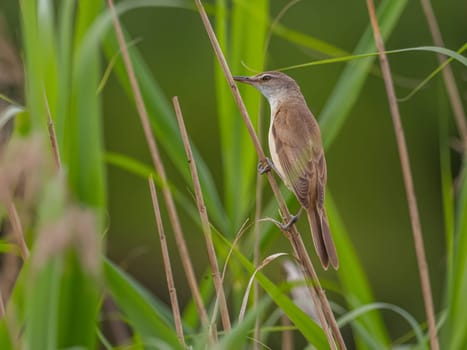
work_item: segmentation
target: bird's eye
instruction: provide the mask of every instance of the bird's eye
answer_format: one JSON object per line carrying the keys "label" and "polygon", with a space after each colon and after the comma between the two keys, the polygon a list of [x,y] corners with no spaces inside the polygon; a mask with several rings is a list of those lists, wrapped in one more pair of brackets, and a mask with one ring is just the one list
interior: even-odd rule
{"label": "bird's eye", "polygon": [[261,78],[262,80],[263,81],[269,81],[272,77],[269,75],[265,75]]}

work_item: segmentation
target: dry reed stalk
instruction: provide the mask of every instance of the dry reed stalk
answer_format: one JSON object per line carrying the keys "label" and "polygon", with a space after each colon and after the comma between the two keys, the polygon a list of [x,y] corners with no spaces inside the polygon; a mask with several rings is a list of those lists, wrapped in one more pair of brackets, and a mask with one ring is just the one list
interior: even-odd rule
{"label": "dry reed stalk", "polygon": [[157,227],[161,244],[161,248],[163,261],[171,304],[177,335],[181,344],[186,348],[186,344],[184,339],[182,321],[176,291],[168,248],[161,215],[154,182],[154,181],[151,175],[148,180],[151,194],[155,218],[156,218]]}
{"label": "dry reed stalk", "polygon": [[373,0],[367,0],[367,5],[376,45],[379,55],[380,63],[386,90],[397,142],[407,199],[418,265],[421,282],[422,292],[427,320],[431,346],[431,349],[438,350],[439,348],[431,289],[427,262],[425,254],[422,231],[418,211],[416,198],[410,166],[410,162],[406,143],[393,83],[389,63],[385,51],[383,40],[381,36],[374,6]]}
{"label": "dry reed stalk", "polygon": [[223,287],[221,275],[219,269],[215,250],[212,238],[212,234],[207,211],[205,205],[201,188],[195,160],[193,156],[184,121],[178,98],[176,96],[172,99],[179,127],[187,156],[193,183],[197,203],[197,207],[199,212],[202,224],[202,229],[204,234],[209,262],[211,266],[214,283],[219,304],[219,310],[221,314],[221,318],[223,325],[225,331],[230,330],[231,326],[226,299]]}
{"label": "dry reed stalk", "polygon": [[291,325],[291,323],[287,315],[283,314],[281,317],[281,323],[284,328],[284,329],[281,334],[281,349],[284,350],[292,350],[294,349],[294,345],[293,332],[289,329],[288,329]]}
{"label": "dry reed stalk", "polygon": [[2,320],[5,314],[5,306],[3,300],[3,296],[0,288],[0,320]]}
{"label": "dry reed stalk", "polygon": [[[467,126],[466,117],[461,98],[458,91],[452,69],[450,65],[447,65],[442,71],[443,77],[446,87],[451,105],[462,142],[463,148],[463,152],[467,152]],[[442,37],[441,32],[434,13],[430,0],[420,0],[433,40],[436,46],[443,47],[445,46]],[[440,54],[437,54],[439,62],[442,64],[446,61],[446,57]]]}
{"label": "dry reed stalk", "polygon": [[[336,349],[335,340],[341,349],[346,349],[342,336],[327,299],[315,272],[300,236],[294,224],[289,231],[282,231],[289,240],[296,254],[304,269],[305,275],[312,279],[313,284],[310,287],[310,291],[314,299],[313,301],[317,306],[318,314],[331,349]],[[216,56],[222,69],[247,128],[259,158],[259,162],[265,162],[266,158],[263,150],[250,119],[244,103],[230,71],[206,12],[200,0],[195,0],[195,2]],[[272,172],[268,172],[267,175],[271,188],[278,203],[281,213],[284,218],[290,218],[290,213],[281,194]]]}
{"label": "dry reed stalk", "polygon": [[125,41],[122,29],[117,16],[112,0],[108,0],[108,5],[111,11],[116,34],[119,44],[134,96],[136,105],[145,136],[149,149],[153,164],[163,183],[162,189],[169,216],[170,221],[172,225],[179,254],[188,283],[191,292],[202,324],[209,327],[209,321],[198,286],[196,277],[194,270],[182,231],[180,222],[172,195],[167,185],[167,176],[154,138],[152,133],[148,115],[140,89],[136,77]]}
{"label": "dry reed stalk", "polygon": [[[255,217],[253,233],[254,239],[254,243],[253,262],[256,267],[261,260],[260,239],[260,223],[262,208],[262,197],[263,177],[258,172],[257,177],[255,199]],[[254,333],[254,337],[256,341],[253,344],[253,350],[260,350],[261,334],[261,313],[258,313],[255,323]],[[255,278],[254,286],[254,290],[253,301],[254,305],[258,305],[261,295],[259,283]],[[261,117],[258,120],[258,130],[261,130]]]}
{"label": "dry reed stalk", "polygon": [[44,98],[47,114],[47,123],[49,135],[49,137],[54,157],[55,164],[57,168],[57,170],[61,170],[61,161],[59,149],[56,137],[55,129],[47,97],[44,91]]}

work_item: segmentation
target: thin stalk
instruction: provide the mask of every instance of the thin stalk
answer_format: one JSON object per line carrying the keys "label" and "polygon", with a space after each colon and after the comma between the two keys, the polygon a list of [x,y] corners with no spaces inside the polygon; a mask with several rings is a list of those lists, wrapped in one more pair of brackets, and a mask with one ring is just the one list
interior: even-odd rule
{"label": "thin stalk", "polygon": [[422,231],[419,216],[410,165],[409,157],[395,92],[388,60],[386,55],[383,41],[380,32],[374,6],[373,0],[367,0],[367,6],[376,44],[379,54],[380,63],[389,103],[393,123],[395,131],[403,176],[407,198],[412,229],[421,282],[422,292],[426,312],[431,349],[435,350],[439,350],[439,345],[437,336],[435,319],[428,267],[425,254]]}
{"label": "thin stalk", "polygon": [[187,246],[183,236],[180,222],[175,205],[172,194],[167,184],[168,183],[166,173],[154,137],[152,133],[148,115],[136,77],[125,41],[122,29],[117,17],[112,0],[108,0],[108,5],[113,16],[113,22],[120,48],[134,96],[136,105],[145,136],[150,152],[154,167],[159,175],[163,184],[162,189],[169,216],[170,221],[172,225],[179,254],[188,283],[191,292],[202,324],[207,327],[209,326],[209,321],[198,286],[196,277]]}
{"label": "thin stalk", "polygon": [[47,121],[49,136],[50,141],[55,162],[58,171],[59,170],[61,169],[61,162],[59,149],[56,136],[55,129],[47,97],[44,90],[44,99],[46,108],[47,116]]}
{"label": "thin stalk", "polygon": [[24,238],[24,233],[20,219],[15,205],[11,199],[8,204],[9,217],[12,227],[14,235],[18,244],[20,248],[21,254],[23,261],[26,261],[29,257],[30,253]]}
{"label": "thin stalk", "polygon": [[171,304],[177,335],[181,344],[186,348],[186,344],[184,338],[182,322],[177,296],[171,265],[170,257],[161,215],[154,182],[152,176],[149,176],[148,180],[150,189],[154,212],[156,220],[159,237],[161,244],[161,248],[163,261]]}
{"label": "thin stalk", "polygon": [[281,334],[281,344],[282,342],[281,349],[284,350],[293,350],[294,348],[294,344],[293,333],[290,328],[291,324],[291,323],[287,315],[283,314],[281,317],[281,322],[282,326],[284,329]]}
{"label": "thin stalk", "polygon": [[176,96],[172,99],[179,127],[187,156],[193,183],[197,203],[197,207],[201,218],[202,228],[205,239],[209,262],[212,270],[214,284],[219,302],[219,307],[222,323],[225,331],[231,330],[231,326],[226,299],[223,287],[221,274],[219,268],[213,241],[212,236],[211,228],[201,189],[195,160],[193,156],[179,102]]}
{"label": "thin stalk", "polygon": [[0,320],[2,320],[5,314],[5,308],[3,298],[3,296],[0,288]]}
{"label": "thin stalk", "polygon": [[[255,211],[255,217],[253,233],[254,239],[254,252],[253,261],[256,268],[261,260],[261,255],[260,244],[261,240],[260,235],[260,223],[262,208],[262,195],[263,179],[262,175],[258,174],[257,177],[255,199],[256,206]],[[261,338],[261,313],[258,313],[255,323],[254,336],[255,341],[253,345],[254,350],[259,350],[260,346]],[[254,292],[253,296],[254,300],[254,305],[258,305],[260,300],[261,294],[260,287],[258,282],[255,278],[254,285]],[[261,126],[261,116],[258,119],[258,125]],[[261,131],[261,128],[257,129]]]}
{"label": "thin stalk", "polygon": [[[461,137],[464,152],[467,152],[467,124],[466,117],[461,98],[458,91],[452,70],[452,66],[448,65],[442,71],[444,81],[454,115],[458,130]],[[445,47],[444,41],[443,41],[440,29],[435,16],[430,0],[420,0],[433,40],[436,46]],[[442,64],[446,61],[446,57],[438,53],[438,61]]]}
{"label": "thin stalk", "polygon": [[[310,291],[317,307],[319,317],[331,349],[336,349],[335,339],[341,349],[346,349],[342,336],[329,304],[326,298],[302,241],[294,224],[289,231],[281,231],[289,240],[302,265],[305,269],[305,275],[312,279],[313,284]],[[237,86],[234,81],[228,65],[226,61],[205,10],[200,0],[195,0],[197,7],[216,56],[220,64],[232,93],[249,133],[260,161],[265,162],[265,155],[250,119],[244,103],[241,97]],[[272,172],[268,172],[267,177],[282,214],[283,218],[290,218],[290,213],[286,205]]]}

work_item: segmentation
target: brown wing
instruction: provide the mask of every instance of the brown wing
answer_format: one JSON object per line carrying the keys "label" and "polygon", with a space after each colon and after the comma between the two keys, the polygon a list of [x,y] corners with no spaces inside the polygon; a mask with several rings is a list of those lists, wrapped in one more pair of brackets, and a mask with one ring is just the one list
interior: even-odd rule
{"label": "brown wing", "polygon": [[321,142],[321,137],[318,125],[308,108],[287,103],[287,108],[281,107],[275,117],[272,127],[276,151],[283,173],[284,180],[288,187],[292,189],[301,204],[307,210],[314,246],[325,270],[331,261],[332,266],[337,269],[339,263],[336,250],[331,235],[324,206],[324,201],[327,172],[325,160]]}
{"label": "brown wing", "polygon": [[276,150],[287,186],[291,188],[304,208],[308,208],[312,202],[316,201],[316,195],[319,194],[318,188],[323,187],[322,199],[324,202],[324,189],[326,170],[324,165],[324,172],[321,168],[324,160],[319,129],[317,124],[307,107],[302,104],[287,103],[287,107],[281,107],[276,114],[273,124],[272,129],[275,142]]}

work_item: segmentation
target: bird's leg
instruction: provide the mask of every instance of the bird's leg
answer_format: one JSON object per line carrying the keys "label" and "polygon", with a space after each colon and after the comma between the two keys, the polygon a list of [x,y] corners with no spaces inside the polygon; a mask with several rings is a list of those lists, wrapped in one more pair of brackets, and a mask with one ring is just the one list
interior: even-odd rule
{"label": "bird's leg", "polygon": [[277,169],[271,159],[267,157],[263,158],[265,159],[259,161],[258,163],[258,167],[257,168],[260,175],[262,175],[272,170],[274,170],[278,175],[279,173]]}
{"label": "bird's leg", "polygon": [[297,222],[302,212],[303,208],[302,206],[297,213],[296,215],[291,215],[291,216],[288,222],[284,224],[281,224],[282,231],[283,230],[288,231],[291,227],[291,226]]}

